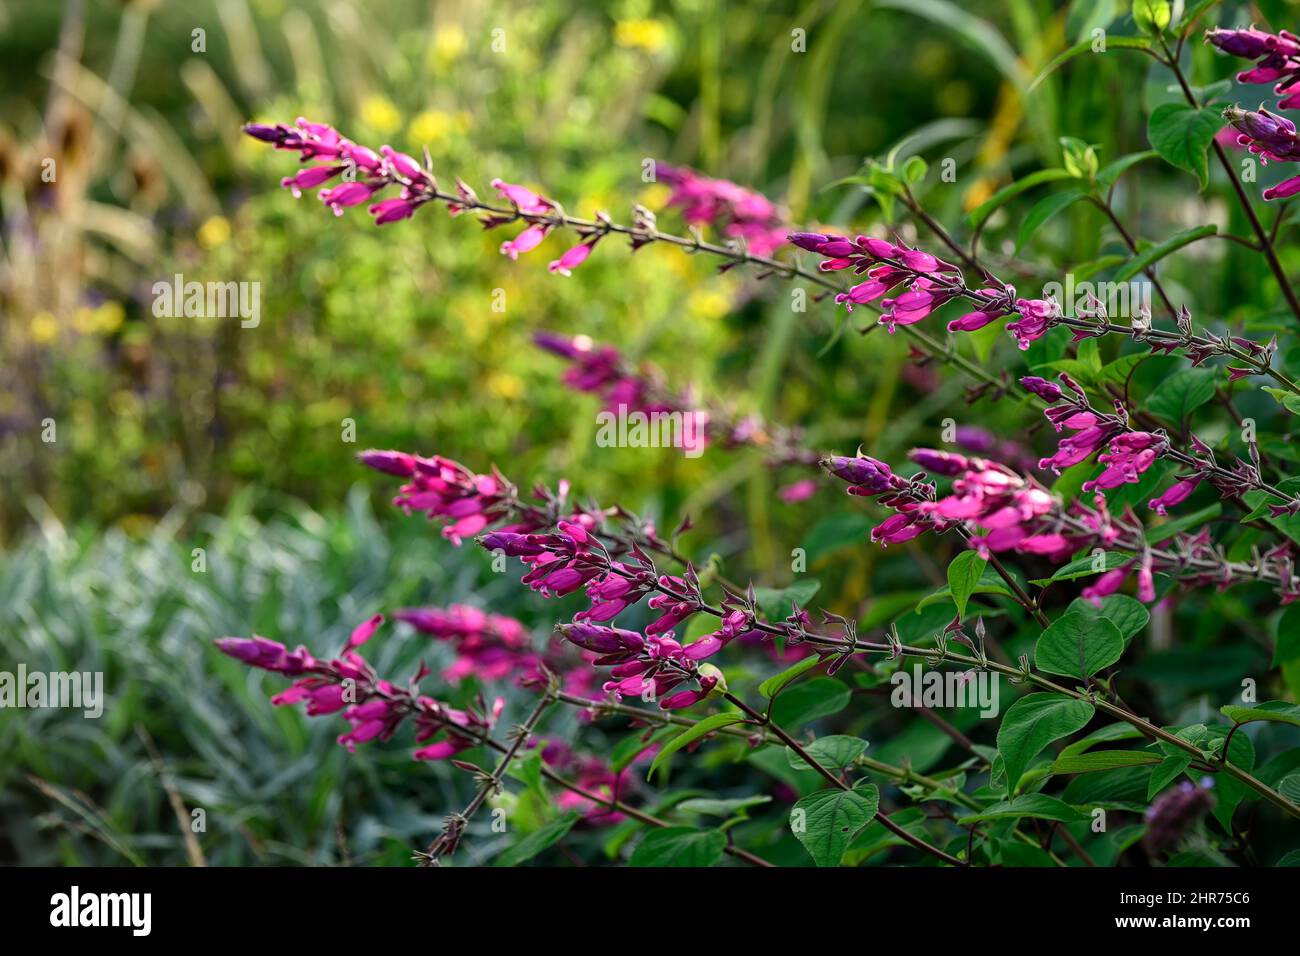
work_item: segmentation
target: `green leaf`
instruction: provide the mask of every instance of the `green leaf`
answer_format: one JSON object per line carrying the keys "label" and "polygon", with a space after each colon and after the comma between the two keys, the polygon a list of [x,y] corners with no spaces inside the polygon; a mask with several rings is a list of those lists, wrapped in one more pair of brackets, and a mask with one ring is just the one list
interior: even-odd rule
{"label": "green leaf", "polygon": [[1003,36],[991,23],[974,15],[959,5],[943,0],[876,0],[874,6],[881,9],[897,9],[926,19],[943,29],[950,30],[973,49],[984,57],[988,64],[1000,72],[1018,90],[1024,90],[1026,80],[1019,57]]}
{"label": "green leaf", "polygon": [[665,744],[655,757],[647,773],[647,780],[662,766],[665,772],[673,754],[682,748],[723,727],[743,722],[743,715],[734,713],[723,713],[709,716],[699,721]]}
{"label": "green leaf", "polygon": [[1089,190],[1084,187],[1074,187],[1047,196],[1037,202],[1022,222],[1018,234],[1015,251],[1016,255],[1039,229],[1059,213],[1074,203],[1087,197]]}
{"label": "green leaf", "polygon": [[901,174],[905,182],[910,186],[918,184],[924,180],[928,167],[926,162],[922,157],[913,155],[904,162],[901,169]]}
{"label": "green leaf", "polygon": [[1142,603],[1126,595],[1114,594],[1102,598],[1100,607],[1095,606],[1089,599],[1077,598],[1067,608],[1067,614],[1077,614],[1089,619],[1105,619],[1117,628],[1126,645],[1134,635],[1141,631],[1149,621],[1151,615]]}
{"label": "green leaf", "polygon": [[621,740],[614,747],[609,756],[610,768],[617,774],[629,766],[650,746],[663,743],[677,735],[680,731],[677,726],[670,725],[659,729],[647,740],[642,739],[643,731],[639,730]]}
{"label": "green leaf", "polygon": [[1277,626],[1276,641],[1271,666],[1275,668],[1300,657],[1300,604],[1292,604],[1285,609],[1279,619]]}
{"label": "green leaf", "polygon": [[1205,11],[1221,2],[1221,0],[1199,0],[1186,10],[1178,26],[1178,30],[1180,34],[1195,23],[1196,19],[1200,17]]}
{"label": "green leaf", "polygon": [[704,798],[696,798],[685,800],[676,808],[680,811],[710,816],[727,817],[743,813],[748,809],[771,802],[773,798],[768,795],[758,795],[750,797],[726,799]]}
{"label": "green leaf", "polygon": [[[1032,91],[1048,77],[1063,65],[1081,54],[1094,52],[1095,39],[1089,38],[1080,41],[1059,54],[1048,63],[1029,85],[1028,91]],[[1150,53],[1152,49],[1151,42],[1141,37],[1106,36],[1105,41],[1106,49],[1131,49]]]}
{"label": "green leaf", "polygon": [[496,859],[494,865],[501,867],[511,867],[527,861],[556,843],[566,835],[580,817],[579,812],[573,811],[547,823],[540,828],[525,836],[504,852]]}
{"label": "green leaf", "polygon": [[1091,180],[1096,174],[1098,169],[1098,161],[1096,151],[1096,147],[1077,137],[1064,136],[1057,139],[1062,148],[1063,158],[1063,165],[1074,177],[1087,180]]}
{"label": "green leaf", "polygon": [[1104,572],[1126,563],[1135,557],[1130,552],[1108,551],[1101,554],[1100,568],[1093,568],[1095,558],[1091,554],[1075,559],[1056,571],[1051,577],[1043,579],[1035,579],[1032,583],[1040,586],[1060,581],[1073,580]]}
{"label": "green leaf", "polygon": [[1043,183],[1074,178],[1070,172],[1063,168],[1049,168],[1034,172],[1002,188],[968,215],[967,221],[969,228],[979,229],[993,212],[1020,194]]}
{"label": "green leaf", "polygon": [[1116,0],[1072,0],[1066,22],[1066,36],[1076,40],[1091,36],[1093,30],[1107,28],[1116,16]]}
{"label": "green leaf", "polygon": [[[845,735],[828,735],[818,739],[804,748],[812,759],[822,766],[832,770],[840,770],[852,764],[868,747],[867,741],[857,737]],[[788,746],[786,752],[791,768],[801,771],[815,771],[814,767],[806,762],[801,756]]]}
{"label": "green leaf", "polygon": [[840,711],[849,703],[851,692],[845,684],[832,678],[820,677],[796,686],[777,698],[772,707],[772,716],[775,723],[787,729],[797,728],[813,721]]}
{"label": "green leaf", "polygon": [[[1244,784],[1227,773],[1216,774],[1214,783],[1215,803],[1211,813],[1227,831],[1231,832],[1231,820],[1237,808],[1250,792]],[[1227,751],[1228,760],[1245,771],[1252,771],[1255,761],[1255,748],[1248,733],[1237,733],[1232,735]],[[1229,731],[1222,727],[1211,727],[1207,744],[1213,752],[1221,753]]]}
{"label": "green leaf", "polygon": [[1186,104],[1170,102],[1156,106],[1148,120],[1147,136],[1152,146],[1161,157],[1174,166],[1196,175],[1202,189],[1208,184],[1207,151],[1215,136],[1224,124],[1218,110],[1195,109]]}
{"label": "green leaf", "polygon": [[1148,150],[1140,152],[1129,154],[1113,161],[1101,169],[1096,178],[1097,182],[1107,189],[1112,186],[1128,169],[1137,164],[1160,155],[1154,150]]}
{"label": "green leaf", "polygon": [[1082,729],[1092,718],[1095,709],[1090,703],[1054,693],[1035,693],[1019,699],[1009,707],[1003,718],[997,734],[997,745],[1005,766],[1007,794],[1013,793],[1030,761],[1052,742]]}
{"label": "green leaf", "polygon": [[1217,225],[1207,224],[1182,231],[1162,242],[1144,249],[1115,274],[1113,282],[1126,282],[1155,263],[1183,247],[1204,238],[1215,235],[1219,232]]}
{"label": "green leaf", "polygon": [[542,783],[542,749],[538,748],[526,756],[514,760],[507,769],[510,776],[524,783],[527,788],[540,796],[545,792]]}
{"label": "green leaf", "polygon": [[1132,15],[1135,23],[1142,32],[1151,35],[1163,33],[1170,25],[1172,17],[1171,4],[1166,0],[1133,0],[1132,9]]}
{"label": "green leaf", "polygon": [[1036,793],[1023,795],[1013,800],[997,803],[978,814],[961,818],[958,822],[963,825],[991,820],[1015,818],[1031,818],[1052,820],[1068,823],[1082,822],[1089,819],[1087,815],[1056,798],[1043,794]]}
{"label": "green leaf", "polygon": [[1105,725],[1066,745],[1060,751],[1061,757],[1078,755],[1087,751],[1097,744],[1101,743],[1132,739],[1141,739],[1143,735],[1137,729],[1126,723],[1118,722],[1113,724]]}
{"label": "green leaf", "polygon": [[1075,774],[1104,771],[1114,769],[1162,763],[1164,758],[1157,754],[1140,751],[1114,750],[1102,750],[1067,756],[1062,756],[1053,762],[1050,769],[1053,774]]}
{"label": "green leaf", "polygon": [[1185,771],[1192,761],[1192,755],[1180,752],[1175,754],[1164,757],[1159,766],[1153,769],[1149,783],[1147,799],[1151,800]]}
{"label": "green leaf", "polygon": [[1300,414],[1300,396],[1286,389],[1268,386],[1265,386],[1261,389],[1272,397],[1292,414]]}
{"label": "green leaf", "polygon": [[811,530],[803,542],[809,565],[824,556],[851,545],[860,545],[869,540],[869,532],[874,523],[871,517],[860,511],[832,515],[818,522]]}
{"label": "green leaf", "polygon": [[1260,721],[1279,722],[1300,726],[1300,705],[1279,701],[1267,701],[1251,707],[1236,705],[1227,705],[1220,708],[1220,712],[1237,724],[1243,724]]}
{"label": "green leaf", "polygon": [[1278,783],[1277,788],[1278,792],[1291,801],[1300,804],[1300,774],[1290,774]]}
{"label": "green leaf", "polygon": [[813,655],[804,658],[777,674],[763,681],[759,686],[760,693],[767,699],[772,699],[787,685],[801,675],[817,666],[822,661],[817,656]]}
{"label": "green leaf", "polygon": [[1165,421],[1180,426],[1192,411],[1214,398],[1216,371],[1208,368],[1184,368],[1162,381],[1147,400],[1147,409]]}
{"label": "green leaf", "polygon": [[848,790],[833,788],[824,789],[799,800],[791,811],[790,821],[793,832],[818,866],[838,866],[847,847],[857,835],[875,816],[879,802],[879,791],[874,785]]}
{"label": "green leaf", "polygon": [[1216,502],[1197,511],[1150,527],[1147,532],[1147,540],[1149,544],[1157,544],[1190,529],[1198,529],[1219,516],[1222,512],[1222,505]]}
{"label": "green leaf", "polygon": [[[999,594],[1012,597],[1012,593],[994,569],[984,568],[981,573],[980,579],[971,590],[971,594]],[[922,609],[939,602],[949,602],[956,603],[950,586],[945,585],[927,595],[918,602],[915,609],[919,613]]]}
{"label": "green leaf", "polygon": [[947,572],[949,588],[960,618],[964,618],[969,598],[978,585],[987,563],[975,550],[967,550],[958,554],[949,565]]}
{"label": "green leaf", "polygon": [[804,578],[780,589],[761,587],[755,587],[755,598],[763,613],[771,620],[782,620],[792,614],[792,602],[797,603],[801,608],[806,607],[820,587],[820,581],[812,578]]}
{"label": "green leaf", "polygon": [[687,827],[669,827],[651,830],[641,841],[629,860],[629,867],[710,867],[719,862],[726,848],[726,836],[723,832],[714,830],[702,831]]}
{"label": "green leaf", "polygon": [[1117,384],[1121,385],[1127,381],[1134,370],[1151,356],[1147,354],[1135,353],[1123,356],[1103,366],[1095,376],[1096,381],[1101,384]]}
{"label": "green leaf", "polygon": [[1087,678],[1116,662],[1122,656],[1125,641],[1115,624],[1103,618],[1068,612],[1042,632],[1035,646],[1035,666],[1041,671],[1079,679]]}

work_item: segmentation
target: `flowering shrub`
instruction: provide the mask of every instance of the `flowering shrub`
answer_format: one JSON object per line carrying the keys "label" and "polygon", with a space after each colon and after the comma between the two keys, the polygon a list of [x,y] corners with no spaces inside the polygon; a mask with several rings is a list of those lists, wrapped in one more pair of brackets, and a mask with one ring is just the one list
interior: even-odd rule
{"label": "flowering shrub", "polygon": [[[382,228],[437,206],[503,235],[500,253],[523,266],[547,243],[557,247],[548,272],[581,282],[581,266],[622,236],[634,252],[655,243],[717,258],[721,267],[812,285],[844,321],[872,311],[860,333],[909,335],[918,361],[976,380],[970,400],[1015,402],[1023,434],[1001,437],[969,424],[908,455],[914,467],[811,447],[804,431],[740,412],[586,337],[537,332],[539,349],[566,362],[563,383],[618,412],[688,416],[699,428],[693,451],[756,448],[767,466],[793,477],[779,494],[793,508],[838,479],[880,519],[855,545],[903,550],[928,564],[927,538],[958,542],[940,588],[916,599],[901,593],[894,620],[812,608],[813,589],[792,585],[765,588],[683,548],[689,515],[668,535],[621,503],[583,500],[561,476],[515,475],[474,458],[474,449],[364,451],[360,462],[399,481],[393,505],[437,524],[452,548],[476,543],[500,566],[522,565],[521,583],[556,606],[553,634],[541,645],[516,621],[482,608],[397,610],[395,619],[452,647],[456,661],[435,679],[424,667],[403,682],[380,676],[360,652],[384,621],[379,614],[362,623],[332,660],[258,636],[218,641],[225,654],[294,681],[272,700],[347,722],[338,742],[349,749],[410,732],[416,761],[450,760],[474,779],[474,795],[416,857],[433,865],[453,855],[482,807],[502,800],[507,775],[535,793],[556,792],[556,815],[505,852],[519,863],[560,842],[574,827],[619,826],[646,830],[629,857],[633,865],[857,863],[883,852],[902,862],[956,866],[1296,862],[1300,823],[1296,618],[1283,610],[1270,674],[1242,674],[1242,695],[1198,716],[1168,706],[1125,673],[1136,646],[1168,633],[1173,610],[1205,590],[1243,590],[1270,616],[1300,596],[1295,566],[1300,479],[1286,475],[1285,415],[1300,411],[1300,388],[1288,370],[1289,327],[1264,337],[1193,312],[1161,283],[1156,264],[1195,238],[1138,245],[1110,204],[1110,190],[1144,155],[1100,168],[1093,148],[1065,140],[1066,172],[1077,184],[1028,216],[1034,228],[1078,199],[1105,211],[1132,255],[1118,275],[1145,276],[1167,316],[1139,302],[1122,315],[1091,290],[1078,301],[1021,293],[1009,280],[1025,263],[979,249],[979,230],[993,209],[975,210],[970,242],[959,242],[912,195],[917,168],[872,162],[867,180],[877,197],[900,200],[934,240],[823,227],[797,232],[778,205],[748,188],[680,167],[656,166],[656,177],[672,189],[664,211],[635,205],[626,224],[603,212],[579,219],[536,189],[492,178],[489,200],[460,178],[441,186],[431,158],[358,144],[324,123],[302,120],[246,126],[246,133],[302,160],[282,184],[297,196],[311,190],[336,215],[362,205]],[[925,717],[963,751],[957,765],[922,774],[904,750],[890,763],[854,734],[829,732],[878,694]],[[1300,310],[1275,247],[1221,142],[1152,115],[1152,152],[1195,174],[1215,149],[1257,234],[1236,240],[1266,260],[1298,322]],[[1225,54],[1259,60],[1240,82],[1277,82],[1281,111],[1294,106],[1300,42],[1288,33],[1213,29],[1205,37]],[[1279,163],[1300,161],[1295,125],[1270,109],[1214,111],[1212,136],[1231,126],[1248,155]],[[1129,44],[1175,70],[1197,125],[1206,115],[1177,58],[1205,4],[1178,25],[1152,18]],[[561,706],[632,732],[614,753],[586,753],[582,741],[547,737],[546,718]],[[706,798],[657,796],[647,781],[663,781],[684,750],[714,763],[720,786]],[[736,792],[718,760],[746,758],[783,781],[775,793]],[[471,676],[502,691],[460,709],[422,691],[425,681],[453,686]],[[962,341],[1001,328],[1015,343],[1013,366],[998,371],[985,350],[963,355]],[[1280,405],[1277,434],[1262,434],[1234,403],[1248,389]],[[957,727],[935,713],[979,693],[998,725]],[[1141,403],[1129,389],[1138,366],[1158,357],[1177,369]],[[527,698],[526,718],[502,731],[507,698]],[[1261,191],[1264,203],[1300,192],[1298,176]],[[782,830],[750,830],[751,812],[787,817]],[[688,234],[659,228],[678,209]]]}

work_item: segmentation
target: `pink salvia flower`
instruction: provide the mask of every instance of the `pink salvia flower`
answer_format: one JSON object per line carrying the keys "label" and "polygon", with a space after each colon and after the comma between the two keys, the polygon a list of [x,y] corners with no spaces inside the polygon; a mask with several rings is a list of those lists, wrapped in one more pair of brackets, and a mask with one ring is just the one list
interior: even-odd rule
{"label": "pink salvia flower", "polygon": [[572,270],[586,261],[598,240],[593,239],[574,246],[565,252],[560,258],[549,263],[548,271],[553,274],[559,274],[566,277],[571,276]]}

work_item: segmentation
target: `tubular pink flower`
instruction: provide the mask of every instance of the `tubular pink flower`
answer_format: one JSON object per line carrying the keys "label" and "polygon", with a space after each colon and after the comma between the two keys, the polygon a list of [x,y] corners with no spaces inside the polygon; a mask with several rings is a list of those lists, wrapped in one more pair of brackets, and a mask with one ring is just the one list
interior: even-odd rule
{"label": "tubular pink flower", "polygon": [[322,202],[331,208],[336,214],[341,216],[343,208],[362,204],[370,200],[377,189],[381,188],[381,184],[356,181],[346,182],[334,187],[322,191],[318,194]]}
{"label": "tubular pink flower", "polygon": [[572,275],[571,270],[577,267],[586,261],[598,240],[594,239],[579,244],[570,248],[560,258],[549,263],[548,271],[553,274],[559,274],[567,277]]}
{"label": "tubular pink flower", "polygon": [[1020,349],[1026,351],[1031,343],[1045,334],[1061,316],[1059,307],[1055,302],[1048,300],[1036,300],[1016,299],[1015,305],[1020,317],[1018,321],[1007,324],[1006,330],[1014,336]]}
{"label": "tubular pink flower", "polygon": [[1129,562],[1104,573],[1091,585],[1082,590],[1082,597],[1088,600],[1097,607],[1101,607],[1101,599],[1117,592],[1123,584],[1136,562]]}
{"label": "tubular pink flower", "polygon": [[368,212],[374,216],[376,225],[383,225],[410,218],[423,202],[421,201],[397,198],[392,198],[383,200],[368,207]]}
{"label": "tubular pink flower", "polygon": [[1262,198],[1267,201],[1279,198],[1287,198],[1300,192],[1300,176],[1295,176],[1263,191]]}
{"label": "tubular pink flower", "polygon": [[545,215],[555,210],[556,206],[552,201],[522,186],[505,182],[497,178],[490,181],[490,185],[496,189],[500,194],[518,208],[521,213],[532,215]]}
{"label": "tubular pink flower", "polygon": [[323,165],[305,168],[292,177],[284,177],[281,181],[282,187],[289,189],[295,198],[300,198],[304,189],[310,189],[321,185],[340,173],[347,167],[341,165]]}
{"label": "tubular pink flower", "polygon": [[997,319],[1002,317],[1004,313],[989,311],[975,311],[966,314],[948,323],[949,332],[970,332],[979,330]]}
{"label": "tubular pink flower", "polygon": [[515,238],[502,243],[499,251],[513,260],[517,259],[519,255],[530,251],[538,246],[545,238],[549,231],[548,227],[538,224],[534,224],[529,226]]}
{"label": "tubular pink flower", "polygon": [[386,145],[380,147],[380,152],[395,172],[406,180],[415,181],[423,181],[427,179],[427,175],[418,162],[413,157],[395,150],[390,146]]}
{"label": "tubular pink flower", "polygon": [[1167,509],[1183,503],[1196,489],[1202,480],[1198,477],[1178,481],[1157,498],[1150,499],[1147,506],[1162,516],[1167,515]]}

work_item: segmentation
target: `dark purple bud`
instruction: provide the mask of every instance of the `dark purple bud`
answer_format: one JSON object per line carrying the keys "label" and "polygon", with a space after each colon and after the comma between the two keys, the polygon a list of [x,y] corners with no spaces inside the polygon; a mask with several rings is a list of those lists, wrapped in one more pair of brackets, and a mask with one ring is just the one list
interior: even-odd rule
{"label": "dark purple bud", "polygon": [[371,449],[359,453],[357,457],[360,462],[374,469],[385,473],[403,477],[412,476],[416,470],[416,458],[409,454],[396,451]]}
{"label": "dark purple bud", "polygon": [[512,557],[529,557],[542,554],[547,550],[536,536],[502,531],[486,533],[478,538],[478,542],[489,551],[501,551]]}
{"label": "dark purple bud", "polygon": [[314,662],[303,647],[290,653],[283,644],[256,636],[249,638],[228,637],[219,639],[215,642],[220,651],[248,665],[293,676],[300,673]]}
{"label": "dark purple bud", "polygon": [[1020,379],[1022,385],[1029,391],[1050,404],[1058,401],[1064,396],[1061,388],[1054,383],[1040,377],[1032,376],[1027,376]]}
{"label": "dark purple bud", "polygon": [[908,455],[910,459],[927,471],[936,474],[947,476],[955,476],[967,470],[969,462],[965,456],[934,449],[917,448]]}
{"label": "dark purple bud", "polygon": [[[846,255],[854,251],[851,243],[842,237],[826,234],[803,232],[789,234],[787,238],[790,242],[807,251],[830,255]],[[822,247],[828,243],[841,243],[845,243],[846,252],[836,253],[825,252]]]}
{"label": "dark purple bud", "polygon": [[270,143],[278,144],[284,141],[286,137],[292,133],[288,128],[280,125],[272,125],[248,123],[242,127],[243,132],[256,139]]}
{"label": "dark purple bud", "polygon": [[856,457],[833,457],[822,460],[820,464],[833,475],[853,485],[862,485],[874,492],[886,491],[891,487],[892,471],[886,463],[864,456]]}
{"label": "dark purple bud", "polygon": [[639,651],[644,645],[644,639],[640,634],[615,627],[608,627],[582,623],[559,624],[556,629],[565,639],[582,648],[602,654],[615,654],[620,652]]}

